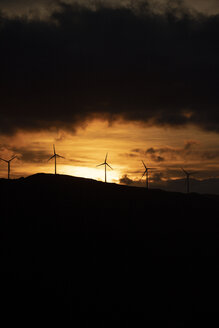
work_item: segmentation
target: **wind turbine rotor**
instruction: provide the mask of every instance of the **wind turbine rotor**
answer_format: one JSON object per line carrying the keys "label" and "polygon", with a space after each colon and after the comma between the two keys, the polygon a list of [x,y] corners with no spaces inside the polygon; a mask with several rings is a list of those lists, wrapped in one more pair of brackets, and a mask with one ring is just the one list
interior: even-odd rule
{"label": "wind turbine rotor", "polygon": [[48,161],[49,161],[56,156],[55,154],[49,158]]}
{"label": "wind turbine rotor", "polygon": [[141,179],[146,175],[147,171],[146,169],[141,178]]}
{"label": "wind turbine rotor", "polygon": [[147,170],[147,167],[143,161],[142,159],[142,162],[146,170]]}
{"label": "wind turbine rotor", "polygon": [[112,171],[113,169],[108,163],[105,163]]}
{"label": "wind turbine rotor", "polygon": [[108,152],[107,152],[105,157],[105,161],[102,163],[98,165],[95,166],[97,167],[104,166],[105,176],[105,184],[107,181],[107,165],[112,171],[113,169],[107,162]]}
{"label": "wind turbine rotor", "polygon": [[0,158],[0,160],[1,160],[7,163],[8,161],[2,158]]}
{"label": "wind turbine rotor", "polygon": [[60,155],[56,154],[54,156],[61,158],[65,159],[64,158],[64,157]]}
{"label": "wind turbine rotor", "polygon": [[189,175],[189,174],[185,169],[181,168],[185,175]]}
{"label": "wind turbine rotor", "polygon": [[103,163],[95,166],[97,167],[107,164],[105,162]]}
{"label": "wind turbine rotor", "polygon": [[9,161],[9,162],[15,159],[16,158],[18,157],[16,155],[12,157]]}

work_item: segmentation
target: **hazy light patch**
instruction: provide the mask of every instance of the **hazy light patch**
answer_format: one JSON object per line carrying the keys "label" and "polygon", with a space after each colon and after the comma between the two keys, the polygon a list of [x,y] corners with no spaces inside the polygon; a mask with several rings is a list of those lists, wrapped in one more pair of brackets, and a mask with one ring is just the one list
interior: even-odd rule
{"label": "hazy light patch", "polygon": [[[93,179],[100,181],[105,181],[105,175],[104,166],[98,168],[74,166],[63,165],[60,169],[60,173],[74,176],[78,177],[82,177],[86,178]],[[119,182],[119,179],[120,175],[118,171],[112,171],[109,169],[107,169],[107,180],[108,182],[112,182],[116,181]]]}

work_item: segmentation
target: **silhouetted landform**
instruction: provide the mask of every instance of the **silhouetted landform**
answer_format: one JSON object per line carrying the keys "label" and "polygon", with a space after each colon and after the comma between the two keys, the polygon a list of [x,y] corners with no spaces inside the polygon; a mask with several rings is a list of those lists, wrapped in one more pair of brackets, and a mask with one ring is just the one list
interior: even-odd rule
{"label": "silhouetted landform", "polygon": [[9,322],[50,325],[55,323],[65,325],[68,320],[80,327],[89,327],[94,324],[98,327],[140,327],[147,322],[150,327],[194,327],[194,320],[217,316],[218,310],[219,239],[218,196],[208,195],[175,193],[104,183],[86,179],[59,175],[39,174],[16,180],[0,180],[1,200],[0,238],[1,244],[0,262],[1,266],[1,317]]}

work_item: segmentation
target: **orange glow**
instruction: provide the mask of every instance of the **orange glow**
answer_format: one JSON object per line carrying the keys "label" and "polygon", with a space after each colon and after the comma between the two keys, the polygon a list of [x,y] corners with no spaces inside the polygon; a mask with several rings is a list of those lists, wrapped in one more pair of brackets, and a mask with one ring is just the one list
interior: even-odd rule
{"label": "orange glow", "polygon": [[[104,161],[106,153],[108,152],[108,163],[113,167],[113,171],[107,170],[108,182],[118,182],[123,175],[127,175],[134,180],[139,180],[143,172],[141,160],[143,159],[147,165],[157,168],[151,175],[151,179],[156,172],[164,172],[163,177],[164,180],[170,177],[167,173],[171,169],[171,178],[181,177],[180,167],[183,166],[202,171],[204,177],[208,177],[210,172],[217,177],[219,170],[218,159],[216,155],[219,145],[217,134],[205,132],[197,128],[191,126],[183,129],[173,129],[161,127],[150,127],[137,123],[116,122],[110,126],[106,121],[93,120],[84,127],[78,128],[76,133],[62,130],[45,132],[27,132],[19,131],[15,136],[1,136],[1,143],[0,156],[7,159],[15,154],[20,158],[13,161],[11,168],[11,177],[15,178],[41,172],[50,173],[54,173],[54,164],[53,160],[48,162],[48,158],[52,156],[53,152],[53,144],[56,144],[56,152],[66,159],[57,158],[57,173],[78,176],[104,181],[104,167],[95,167]],[[0,177],[7,177],[7,170],[6,163],[0,162]],[[157,157],[150,154],[151,151],[157,152]],[[210,152],[208,153],[204,159],[205,152]],[[186,147],[190,147],[188,152]]]}

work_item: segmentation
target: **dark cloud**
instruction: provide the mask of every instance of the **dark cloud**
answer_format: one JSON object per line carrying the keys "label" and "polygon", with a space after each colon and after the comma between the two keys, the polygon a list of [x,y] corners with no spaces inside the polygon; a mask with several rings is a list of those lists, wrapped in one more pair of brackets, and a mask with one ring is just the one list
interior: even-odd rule
{"label": "dark cloud", "polygon": [[141,149],[139,148],[134,149],[130,150],[135,153],[140,153],[141,151]]}
{"label": "dark cloud", "polygon": [[153,175],[153,180],[151,180],[155,183],[161,183],[162,182],[164,177],[164,173],[162,172],[154,172]]}
{"label": "dark cloud", "polygon": [[134,181],[127,176],[129,175],[124,175],[124,177],[123,175],[121,179],[120,177],[120,184],[130,185],[134,185]]}
{"label": "dark cloud", "polygon": [[192,149],[194,145],[195,146],[199,144],[199,142],[195,140],[189,140],[185,141],[185,143],[184,150],[188,151]]}
{"label": "dark cloud", "polygon": [[152,161],[159,163],[163,162],[168,163],[169,161],[190,159],[193,160],[197,160],[201,162],[215,160],[219,158],[219,151],[215,149],[203,150],[202,145],[198,141],[194,140],[185,140],[183,147],[171,147],[167,145],[162,147],[151,147],[146,149],[141,149],[139,148],[130,150],[130,152],[122,155],[128,157],[141,157],[143,158],[146,154],[146,158]]}
{"label": "dark cloud", "polygon": [[[150,159],[156,162],[163,162],[166,160],[173,160],[179,158],[183,159],[194,156],[195,154],[196,158],[198,155],[199,157],[203,155],[201,151],[197,150],[194,146],[198,145],[198,142],[194,140],[189,140],[185,142],[184,147],[178,148],[170,147],[168,146],[157,148],[152,147],[147,149],[145,153],[146,153],[146,155],[150,157]],[[205,154],[207,153],[206,151]]]}
{"label": "dark cloud", "polygon": [[212,160],[219,159],[219,151],[212,150],[214,151],[208,150],[210,151],[204,151],[201,155],[202,159],[205,160]]}
{"label": "dark cloud", "polygon": [[[37,149],[33,146],[35,146],[39,144],[35,142],[32,143],[33,147],[33,148],[28,150],[26,147],[13,146],[9,146],[5,144],[0,144],[0,152],[3,154],[6,150],[6,152],[11,154],[11,156],[7,155],[6,159],[16,155],[18,159],[24,163],[47,163],[49,159],[53,154],[53,150],[52,146],[50,151],[41,149],[41,150]],[[75,159],[69,157],[65,157],[64,160],[66,162],[83,165],[87,164],[85,160]],[[57,153],[61,155],[63,154],[61,153],[56,149]],[[4,158],[5,156],[4,155],[0,155],[0,157]]]}
{"label": "dark cloud", "polygon": [[[157,188],[157,186],[160,188],[165,185],[166,181],[165,178],[167,178],[167,173],[165,172],[151,172],[149,178],[150,185],[152,183],[155,188]],[[120,178],[119,183],[122,184],[128,185],[130,186],[145,187],[146,183],[145,181],[145,177],[140,179],[134,180],[130,178],[127,174],[125,174]],[[138,171],[137,173],[139,173]]]}
{"label": "dark cloud", "polygon": [[52,156],[52,152],[50,153],[46,151],[42,150],[27,150],[26,148],[20,147],[22,148],[13,147],[9,150],[13,150],[13,153],[15,153],[19,159],[20,160],[27,163],[42,163],[48,161],[48,159]]}
{"label": "dark cloud", "polygon": [[160,151],[158,150],[156,150],[152,147],[146,150],[146,155],[150,155],[151,160],[155,161],[156,162],[161,162],[165,161],[165,158],[161,156],[156,154],[156,153]]}
{"label": "dark cloud", "polygon": [[157,125],[181,126],[188,123],[192,123],[209,130],[219,131],[219,96],[218,92],[219,54],[219,16],[206,17],[199,15],[190,15],[188,11],[181,9],[181,16],[175,15],[171,8],[164,14],[154,14],[145,5],[142,13],[124,7],[118,8],[105,8],[100,5],[97,11],[76,5],[62,5],[60,10],[53,13],[51,22],[33,20],[1,18],[0,31],[0,43],[1,47],[0,60],[1,69],[0,82],[1,95],[0,100],[0,133],[11,133],[19,129],[48,129],[52,127],[62,127],[69,128],[96,116],[112,120],[121,117],[127,120],[135,120]]}
{"label": "dark cloud", "polygon": [[121,157],[132,158],[138,157],[138,154],[130,152],[131,153],[121,153],[120,155]]}
{"label": "dark cloud", "polygon": [[215,15],[219,13],[219,7],[218,0],[147,0],[107,0],[36,0],[0,0],[0,10],[8,17],[27,17],[27,19],[32,20],[37,18],[41,20],[49,20],[55,11],[61,11],[61,4],[66,4],[70,5],[79,4],[82,6],[91,10],[96,10],[101,7],[110,8],[129,8],[135,11],[142,10],[146,8],[155,13],[163,13],[170,9],[175,11],[173,13],[180,15],[182,7],[191,13],[201,13],[205,15]]}
{"label": "dark cloud", "polygon": [[[3,154],[5,152],[12,155],[11,156],[12,158],[15,154],[17,158],[23,162],[28,163],[41,163],[47,161],[52,156],[53,152],[52,148],[51,147],[51,152],[49,152],[45,150],[36,149],[36,146],[39,146],[40,143],[36,142],[32,142],[33,148],[29,150],[25,147],[21,146],[17,146],[5,144],[0,144],[0,152]],[[0,156],[4,158],[4,155]],[[10,156],[7,155],[7,157],[10,157]]]}
{"label": "dark cloud", "polygon": [[5,15],[10,18],[17,17],[25,17],[29,19],[39,19],[48,20],[51,15],[53,11],[58,9],[58,5],[59,1],[55,0],[36,0],[38,1],[32,0],[0,0],[0,9],[4,14]]}

